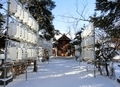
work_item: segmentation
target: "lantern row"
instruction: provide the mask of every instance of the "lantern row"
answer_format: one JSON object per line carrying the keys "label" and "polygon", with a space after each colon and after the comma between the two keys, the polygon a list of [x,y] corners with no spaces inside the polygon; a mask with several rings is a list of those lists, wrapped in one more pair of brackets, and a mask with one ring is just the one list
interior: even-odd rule
{"label": "lantern row", "polygon": [[[28,50],[26,51],[26,49],[23,48],[9,47],[8,50],[7,58],[13,60],[18,60],[31,58],[29,59],[34,58],[36,58],[37,54],[37,50],[35,49],[27,49]],[[2,53],[0,56],[1,59],[4,59],[5,57],[4,53],[3,55]],[[26,52],[27,54],[27,55],[26,57]]]}
{"label": "lantern row", "polygon": [[94,27],[93,23],[91,23],[87,26],[86,26],[85,30],[81,33],[82,41],[81,45],[82,49],[82,53],[80,54],[82,54],[82,58],[86,58],[90,60],[93,60],[94,58],[94,53],[95,55],[94,48]]}
{"label": "lantern row", "polygon": [[16,39],[20,41],[29,42],[27,43],[36,44],[38,43],[38,38],[36,34],[37,33],[32,32],[31,30],[26,27],[22,26],[20,23],[16,23],[10,22],[12,23],[9,23],[8,33],[9,37]]}
{"label": "lantern row", "polygon": [[36,58],[37,54],[37,49],[28,49],[17,47],[19,48],[15,47],[8,47],[8,58],[10,58],[12,60],[19,60],[29,58]]}
{"label": "lantern row", "polygon": [[34,31],[38,31],[39,27],[38,23],[36,21],[30,14],[20,3],[15,0],[10,0],[10,9],[9,10],[11,14],[12,14],[17,18],[24,24],[25,24],[30,27],[30,29]]}

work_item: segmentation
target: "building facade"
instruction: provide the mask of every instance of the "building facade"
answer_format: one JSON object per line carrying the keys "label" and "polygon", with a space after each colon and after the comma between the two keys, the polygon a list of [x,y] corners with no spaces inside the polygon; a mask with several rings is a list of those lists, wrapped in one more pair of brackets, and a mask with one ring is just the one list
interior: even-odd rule
{"label": "building facade", "polygon": [[53,55],[56,56],[73,56],[74,54],[74,48],[70,43],[71,39],[69,38],[64,34],[57,40],[57,42],[56,46],[57,47],[53,48]]}

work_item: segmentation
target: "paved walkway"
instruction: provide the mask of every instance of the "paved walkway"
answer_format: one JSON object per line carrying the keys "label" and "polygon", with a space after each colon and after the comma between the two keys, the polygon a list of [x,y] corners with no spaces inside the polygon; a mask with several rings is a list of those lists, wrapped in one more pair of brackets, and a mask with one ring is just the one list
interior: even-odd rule
{"label": "paved walkway", "polygon": [[47,62],[41,63],[39,63],[38,71],[37,73],[33,72],[35,73],[32,72],[32,68],[31,66],[28,70],[27,77],[27,82],[25,78],[26,75],[24,74],[21,75],[16,78],[13,82],[9,83],[6,87],[120,87],[115,81],[103,76],[97,75],[95,79],[94,77],[93,70],[94,69],[86,71],[85,66],[81,65],[74,59],[50,59],[49,65]]}

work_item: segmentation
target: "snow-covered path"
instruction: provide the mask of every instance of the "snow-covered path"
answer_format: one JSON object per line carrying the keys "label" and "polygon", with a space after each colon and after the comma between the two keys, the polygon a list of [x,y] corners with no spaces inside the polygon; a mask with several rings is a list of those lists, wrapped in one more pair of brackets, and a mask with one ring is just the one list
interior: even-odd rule
{"label": "snow-covered path", "polygon": [[93,75],[93,70],[86,71],[85,67],[81,65],[79,65],[79,63],[72,59],[50,59],[50,63],[48,64],[47,62],[41,63],[39,64],[38,71],[36,74],[35,72],[33,73],[30,67],[28,70],[27,77],[28,77],[26,82],[25,75],[26,74],[23,74],[19,76],[17,76],[17,78],[13,80],[14,81],[10,83],[5,87],[120,87],[120,85],[115,82],[115,81],[103,76],[97,75],[95,79]]}

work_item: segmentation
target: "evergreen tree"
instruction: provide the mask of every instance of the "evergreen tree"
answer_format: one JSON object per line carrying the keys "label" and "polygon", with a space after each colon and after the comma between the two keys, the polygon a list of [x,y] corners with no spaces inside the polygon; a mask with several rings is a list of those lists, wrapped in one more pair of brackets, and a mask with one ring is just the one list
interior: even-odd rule
{"label": "evergreen tree", "polygon": [[[94,16],[92,18],[91,16],[91,21],[93,22],[95,27],[98,28],[103,29],[108,35],[108,37],[112,38],[112,37],[116,38],[120,38],[120,29],[119,27],[120,25],[116,24],[119,22],[120,18],[120,0],[117,0],[114,2],[106,0],[96,0],[96,6],[95,11],[96,11]],[[106,70],[107,76],[109,76],[108,67],[108,66],[107,62],[111,61],[114,55],[115,55],[115,51],[117,47],[113,48],[112,49],[109,45],[110,42],[111,44],[111,41],[110,39],[106,40],[108,39],[106,38],[105,42],[101,44],[101,48],[102,46],[101,50],[100,47],[96,52],[97,58],[100,63],[99,65],[102,64],[104,64]],[[99,51],[101,55],[98,56],[98,55]],[[105,60],[104,61],[104,62],[101,61]],[[105,47],[108,46],[107,48]],[[109,42],[108,40],[109,40],[110,40]]]}
{"label": "evergreen tree", "polygon": [[114,2],[106,0],[96,0],[96,6],[95,10],[98,14],[98,12],[101,14],[97,15],[96,16],[96,12],[95,14],[92,18],[91,16],[91,21],[94,22],[95,27],[97,27],[103,29],[111,36],[113,36],[119,38],[120,36],[119,37],[120,32],[120,28],[115,25],[117,24],[114,24],[120,20],[120,0],[116,0],[116,2]]}

